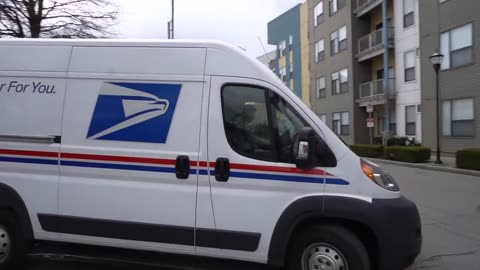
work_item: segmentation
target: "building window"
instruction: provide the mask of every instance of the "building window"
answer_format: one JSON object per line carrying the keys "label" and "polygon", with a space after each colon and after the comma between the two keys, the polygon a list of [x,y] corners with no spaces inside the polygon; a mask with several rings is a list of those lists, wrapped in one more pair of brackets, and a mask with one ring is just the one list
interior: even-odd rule
{"label": "building window", "polygon": [[331,34],[330,39],[331,55],[334,55],[347,49],[347,30],[346,26],[344,26],[339,29]]}
{"label": "building window", "polygon": [[322,122],[326,124],[327,122],[326,123],[327,119],[326,120],[327,115],[325,114],[320,114],[319,117]]}
{"label": "building window", "polygon": [[292,51],[293,47],[293,37],[291,34],[289,37],[289,51]]}
{"label": "building window", "polygon": [[414,25],[414,11],[415,7],[414,4],[414,0],[403,0],[403,18],[404,28],[407,28],[413,25]]}
{"label": "building window", "polygon": [[414,81],[416,77],[415,65],[416,59],[416,50],[411,50],[413,51],[406,52],[405,55],[404,62],[405,60],[404,81],[407,82]]}
{"label": "building window", "polygon": [[286,55],[286,41],[281,41],[278,46],[279,47],[279,51],[280,53],[279,52],[280,57],[282,57]]}
{"label": "building window", "polygon": [[348,92],[348,69],[342,69],[341,71],[335,72],[331,74],[332,88],[332,95],[335,95]]}
{"label": "building window", "polygon": [[469,99],[462,99],[443,101],[442,106],[442,132],[443,136],[464,137],[470,137],[474,136],[474,131],[475,127],[474,122],[474,102],[471,98]]}
{"label": "building window", "polygon": [[317,63],[324,60],[325,56],[325,50],[324,39],[323,39],[319,41],[315,44],[315,62],[317,62]]}
{"label": "building window", "polygon": [[441,52],[444,56],[444,60],[442,64],[442,69],[454,68],[460,66],[469,64],[473,62],[473,47],[472,28],[472,24],[468,24],[449,31],[445,32],[441,34]]}
{"label": "building window", "polygon": [[416,106],[414,105],[410,105],[412,106],[405,106],[406,121],[405,134],[411,136],[415,136],[416,134]]}
{"label": "building window", "polygon": [[336,13],[336,12],[346,6],[346,0],[329,0],[329,11],[330,15],[332,15]]}
{"label": "building window", "polygon": [[341,135],[349,135],[349,113],[347,112],[336,112],[338,113],[333,113],[333,119],[332,124],[333,130],[336,134]]}
{"label": "building window", "polygon": [[326,96],[326,92],[325,77],[322,77],[316,80],[316,98],[318,99],[327,97]]}
{"label": "building window", "polygon": [[314,8],[314,24],[315,28],[317,26],[324,21],[323,3],[323,1],[320,1]]}
{"label": "building window", "polygon": [[292,80],[293,78],[293,64],[291,61],[290,65],[290,69],[289,70],[290,74],[289,75]]}
{"label": "building window", "polygon": [[287,80],[287,76],[286,67],[284,67],[280,69],[279,72],[279,73],[281,80],[285,82]]}

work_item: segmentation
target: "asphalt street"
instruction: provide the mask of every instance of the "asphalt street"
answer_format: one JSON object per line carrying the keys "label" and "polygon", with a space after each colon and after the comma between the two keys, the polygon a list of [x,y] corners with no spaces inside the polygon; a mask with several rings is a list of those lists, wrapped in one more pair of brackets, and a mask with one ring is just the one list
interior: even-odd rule
{"label": "asphalt street", "polygon": [[[390,165],[382,165],[385,169],[391,173],[399,183],[404,196],[416,202],[422,218],[424,242],[422,252],[414,264],[407,270],[444,270],[459,269],[480,270],[480,177],[477,177]],[[163,263],[152,266],[130,265],[122,263],[115,264],[54,261],[39,259],[31,259],[28,268],[30,270],[95,270],[100,269],[105,270],[150,269],[154,270],[177,269],[199,269],[203,270],[224,269],[270,269],[264,266],[232,262],[218,261],[203,259],[197,259],[167,255],[159,255],[166,259],[155,260]]]}

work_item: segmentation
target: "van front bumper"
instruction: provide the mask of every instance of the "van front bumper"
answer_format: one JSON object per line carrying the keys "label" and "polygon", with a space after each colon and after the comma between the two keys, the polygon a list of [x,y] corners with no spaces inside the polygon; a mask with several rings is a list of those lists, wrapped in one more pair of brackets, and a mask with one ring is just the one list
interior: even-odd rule
{"label": "van front bumper", "polygon": [[411,265],[419,254],[422,246],[422,239],[421,222],[418,210],[415,204],[404,197],[396,199],[374,199],[372,203],[375,213],[374,217],[379,250],[378,266],[379,270],[399,270],[404,269]]}

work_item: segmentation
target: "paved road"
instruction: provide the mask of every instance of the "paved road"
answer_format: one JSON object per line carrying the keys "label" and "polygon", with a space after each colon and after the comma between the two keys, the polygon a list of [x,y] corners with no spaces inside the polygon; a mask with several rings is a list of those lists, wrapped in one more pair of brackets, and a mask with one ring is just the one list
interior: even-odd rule
{"label": "paved road", "polygon": [[[408,270],[442,270],[459,269],[480,270],[480,177],[476,177],[403,167],[391,165],[383,165],[397,179],[404,195],[417,203],[422,217],[424,242],[422,253],[413,266]],[[93,270],[97,269],[114,270],[123,270],[132,269],[145,270],[150,269],[154,270],[175,269],[170,267],[143,267],[123,265],[116,265],[110,266],[102,264],[69,263],[33,260],[30,264],[29,270]],[[184,269],[193,270],[195,265],[200,265],[199,269],[205,270],[216,269],[269,269],[256,265],[242,264],[236,263],[230,266],[228,262],[217,263],[201,260],[195,262],[187,263]],[[178,260],[185,262],[184,258]]]}

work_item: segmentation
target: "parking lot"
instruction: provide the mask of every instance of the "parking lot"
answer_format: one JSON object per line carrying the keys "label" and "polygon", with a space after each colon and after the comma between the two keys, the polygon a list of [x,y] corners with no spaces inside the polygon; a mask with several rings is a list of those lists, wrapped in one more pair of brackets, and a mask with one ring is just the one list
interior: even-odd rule
{"label": "parking lot", "polygon": [[[390,165],[383,165],[398,181],[405,196],[417,203],[422,218],[424,242],[422,252],[413,266],[408,270],[421,269],[446,270],[455,269],[480,269],[480,177],[477,177]],[[204,270],[217,269],[268,269],[264,266],[241,263],[179,257],[168,255],[160,255],[159,259],[155,260],[156,266],[129,265],[120,262],[115,264],[96,263],[92,264],[86,263],[48,261],[37,259],[31,260],[28,269],[33,270],[43,270],[50,269],[54,270],[113,269],[200,269]]]}

